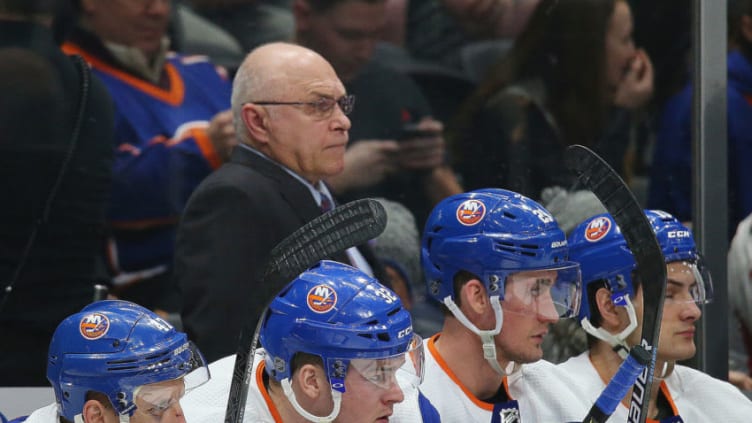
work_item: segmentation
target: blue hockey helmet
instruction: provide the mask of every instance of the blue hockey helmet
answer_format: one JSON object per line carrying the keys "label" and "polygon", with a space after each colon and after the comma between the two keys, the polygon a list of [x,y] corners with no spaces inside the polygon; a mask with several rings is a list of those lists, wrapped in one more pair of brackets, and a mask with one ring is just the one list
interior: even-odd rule
{"label": "blue hockey helmet", "polygon": [[[632,273],[636,268],[635,259],[628,247],[620,229],[611,215],[604,213],[592,217],[579,224],[569,236],[570,259],[580,262],[583,282],[583,298],[580,309],[579,320],[592,318],[587,294],[588,286],[598,281],[605,281],[612,292],[612,297],[617,305],[625,305],[625,299],[636,294]],[[666,262],[686,261],[693,264],[697,271],[698,290],[695,295],[695,301],[707,301],[712,295],[712,285],[710,277],[703,265],[699,255],[690,229],[685,226],[670,214],[659,210],[644,210],[645,214],[652,226]]]}
{"label": "blue hockey helmet", "polygon": [[88,392],[98,392],[107,396],[118,414],[130,416],[136,411],[136,396],[139,389],[151,384],[183,379],[187,391],[209,379],[209,372],[203,357],[186,336],[154,313],[138,305],[125,301],[107,300],[93,303],[62,321],[53,334],[48,353],[47,377],[53,387],[61,416],[72,422],[82,411]]}
{"label": "blue hockey helmet", "polygon": [[345,392],[344,380],[350,364],[359,361],[386,360],[392,358],[403,361],[408,353],[415,368],[414,376],[422,377],[422,346],[419,335],[413,333],[411,317],[396,294],[362,271],[347,265],[331,261],[323,261],[301,274],[284,288],[272,301],[260,331],[260,342],[266,353],[265,360],[267,373],[277,381],[286,382],[291,378],[291,361],[296,353],[306,353],[322,358],[332,391]]}
{"label": "blue hockey helmet", "polygon": [[[428,294],[441,303],[448,297],[455,301],[454,278],[459,271],[467,271],[481,279],[490,295],[497,295],[504,300],[506,278],[511,274],[526,271],[553,269],[560,271],[561,286],[568,286],[579,289],[579,272],[577,263],[568,261],[567,239],[551,214],[543,207],[533,200],[514,192],[501,189],[483,189],[448,197],[436,206],[427,220],[422,240],[422,262],[426,275]],[[560,317],[566,317],[577,313],[576,299],[568,293],[559,299],[565,309],[561,312]]]}

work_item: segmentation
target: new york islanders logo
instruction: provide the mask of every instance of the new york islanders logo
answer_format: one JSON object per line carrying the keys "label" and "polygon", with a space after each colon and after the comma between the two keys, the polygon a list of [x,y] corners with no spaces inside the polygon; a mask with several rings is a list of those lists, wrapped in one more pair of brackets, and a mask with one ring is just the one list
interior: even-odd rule
{"label": "new york islanders logo", "polygon": [[329,286],[324,284],[320,284],[310,289],[307,295],[307,306],[313,311],[317,313],[325,313],[331,310],[336,305],[337,299],[336,291]]}
{"label": "new york islanders logo", "polygon": [[610,231],[612,227],[612,221],[606,217],[602,216],[592,220],[588,225],[585,230],[585,239],[590,242],[596,242],[600,240],[606,236]]}
{"label": "new york islanders logo", "polygon": [[458,207],[456,213],[457,220],[464,226],[472,226],[480,222],[486,214],[486,206],[480,200],[470,199],[461,203]]}
{"label": "new york islanders logo", "polygon": [[110,325],[109,319],[106,315],[99,313],[92,313],[84,316],[80,321],[79,328],[81,334],[85,339],[94,340],[101,338],[108,332]]}

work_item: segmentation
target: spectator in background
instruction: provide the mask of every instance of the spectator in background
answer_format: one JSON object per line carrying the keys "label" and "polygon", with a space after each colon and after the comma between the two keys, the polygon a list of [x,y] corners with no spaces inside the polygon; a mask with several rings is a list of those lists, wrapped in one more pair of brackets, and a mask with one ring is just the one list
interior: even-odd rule
{"label": "spectator in background", "polygon": [[178,307],[170,281],[177,222],[192,191],[204,177],[226,160],[236,141],[230,110],[230,84],[221,71],[202,57],[185,57],[169,53],[169,39],[165,36],[169,22],[171,3],[165,0],[116,0],[105,2],[98,0],[72,0],[77,13],[77,21],[64,46],[65,52],[82,54],[109,89],[115,104],[115,143],[114,186],[108,216],[112,233],[110,252],[114,281],[113,292],[118,296],[154,309],[177,311]]}
{"label": "spectator in background", "polygon": [[412,213],[400,203],[384,199],[377,199],[384,207],[387,217],[387,223],[383,232],[375,239],[371,243],[374,252],[383,264],[392,288],[400,297],[404,306],[409,310],[412,316],[414,330],[423,337],[428,337],[438,332],[441,328],[443,317],[441,311],[434,302],[427,300],[420,260],[420,233]]}
{"label": "spectator in background", "polygon": [[[731,49],[727,57],[728,75],[727,97],[728,177],[728,228],[731,235],[743,218],[752,212],[752,168],[749,164],[752,160],[752,77],[752,0],[735,0],[729,2],[729,45]],[[668,210],[682,221],[688,222],[692,220],[692,105],[693,87],[689,83],[683,90],[668,100],[663,111],[658,129],[652,162],[648,201],[648,207]]]}
{"label": "spectator in background", "polygon": [[569,187],[573,177],[560,160],[567,145],[580,144],[592,147],[623,175],[625,154],[629,141],[630,111],[641,106],[650,98],[652,91],[652,66],[645,52],[635,48],[631,37],[632,21],[628,4],[625,0],[543,0],[539,4],[526,28],[516,40],[512,49],[492,70],[463,108],[450,136],[463,185],[468,189],[490,186],[504,187],[535,199],[541,198],[543,188],[555,186]]}
{"label": "spectator in background", "polygon": [[655,87],[653,96],[650,101],[652,109],[659,113],[666,100],[682,89],[685,84],[691,64],[692,34],[692,17],[694,10],[690,7],[676,7],[676,3],[645,0],[628,0],[634,14],[634,38],[637,45],[643,46],[653,62],[655,78],[654,83]]}
{"label": "spectator in background", "polygon": [[[358,106],[352,114],[351,144],[345,154],[345,167],[343,173],[327,177],[335,193],[344,200],[366,197],[382,197],[402,203],[412,211],[421,226],[433,205],[444,197],[462,191],[453,172],[447,164],[441,123],[432,118],[429,104],[414,82],[406,76],[386,68],[373,60],[374,47],[386,21],[387,0],[295,0],[293,4],[297,42],[317,52],[330,62],[349,92],[358,98]],[[407,124],[413,125],[413,131],[406,131]]]}
{"label": "spectator in background", "polygon": [[[176,247],[175,277],[182,294],[182,317],[186,331],[212,362],[236,351],[238,335],[246,319],[258,319],[266,304],[280,288],[264,283],[263,274],[271,249],[294,231],[332,207],[334,201],[323,179],[342,172],[350,122],[347,116],[354,106],[354,98],[348,94],[331,66],[318,54],[306,48],[286,43],[271,43],[258,48],[248,55],[239,69],[233,83],[232,108],[240,142],[227,163],[202,182],[189,201],[179,228]],[[351,264],[387,283],[380,265],[366,245],[335,256],[336,260]]]}
{"label": "spectator in background", "polygon": [[229,32],[240,44],[246,52],[250,51],[263,44],[276,41],[292,41],[294,34],[294,20],[289,6],[291,2],[286,0],[277,1],[261,0],[187,0],[195,11]]}
{"label": "spectator in background", "polygon": [[[113,115],[109,95],[101,82],[89,74],[84,63],[65,56],[53,38],[51,24],[54,2],[49,0],[0,0],[0,158],[0,265],[0,386],[28,386],[45,385],[44,368],[49,340],[58,323],[91,301],[94,295],[94,285],[108,282],[105,261],[105,213],[111,184]],[[85,84],[84,71],[89,76]]]}
{"label": "spectator in background", "polygon": [[55,403],[35,411],[26,419],[25,423],[122,422],[141,423],[156,422],[185,422],[180,400],[186,392],[206,382],[210,377],[208,368],[201,354],[184,334],[154,313],[138,305],[123,301],[99,301],[66,318],[60,323],[50,341],[47,365],[47,377],[55,393]]}
{"label": "spectator in background", "polygon": [[524,29],[539,0],[410,0],[406,4],[405,46],[412,56],[420,60],[437,63],[450,68],[464,70],[461,55],[463,48],[476,43],[504,39],[513,39]]}

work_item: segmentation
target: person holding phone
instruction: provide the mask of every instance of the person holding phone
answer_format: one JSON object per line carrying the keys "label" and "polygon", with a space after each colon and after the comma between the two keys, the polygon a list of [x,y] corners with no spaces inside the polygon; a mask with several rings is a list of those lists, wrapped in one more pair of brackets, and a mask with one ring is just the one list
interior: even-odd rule
{"label": "person holding phone", "polygon": [[[387,20],[387,2],[383,0],[294,0],[293,7],[297,42],[317,52],[331,63],[348,92],[356,96],[358,104],[351,116],[350,144],[346,153],[344,172],[326,179],[336,194],[345,201],[366,197],[382,197],[405,204],[414,214],[421,227],[432,207],[444,197],[463,191],[447,162],[442,123],[431,117],[431,109],[428,101],[417,85],[408,77],[379,64],[374,58],[374,49]],[[415,127],[419,132],[406,128],[408,124]]]}

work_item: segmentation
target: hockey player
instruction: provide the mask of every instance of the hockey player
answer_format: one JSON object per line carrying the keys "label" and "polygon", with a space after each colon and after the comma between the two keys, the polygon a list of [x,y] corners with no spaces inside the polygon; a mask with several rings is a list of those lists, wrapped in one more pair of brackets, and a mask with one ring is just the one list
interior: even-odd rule
{"label": "hockey player", "polygon": [[550,213],[536,202],[516,193],[500,189],[484,189],[449,197],[435,207],[427,222],[422,241],[422,262],[428,285],[428,294],[445,306],[445,319],[442,331],[426,341],[426,370],[421,390],[438,409],[442,422],[560,422],[581,420],[587,410],[568,406],[579,402],[569,394],[567,381],[558,378],[555,365],[542,360],[541,344],[550,324],[562,317],[575,316],[578,310],[579,266],[567,260],[567,240]]}
{"label": "hockey player", "polygon": [[[243,422],[254,423],[342,422],[348,423],[397,421],[410,423],[439,421],[436,411],[425,398],[419,396],[418,387],[422,375],[423,353],[421,337],[413,333],[411,318],[396,294],[356,268],[332,261],[323,261],[297,277],[274,298],[261,322],[259,342],[262,348],[256,349]],[[192,422],[221,422],[224,418],[236,356],[232,355],[211,363],[212,382],[191,393],[185,404],[186,417]]]}
{"label": "hockey player", "polygon": [[201,354],[187,338],[159,316],[140,306],[126,301],[101,301],[92,304],[65,319],[57,328],[50,343],[47,372],[47,377],[55,391],[56,403],[35,411],[26,419],[26,423],[104,423],[125,422],[136,423],[159,422],[185,422],[180,402],[185,392],[209,380],[208,369]]}
{"label": "hockey player", "polygon": [[[657,352],[657,357],[647,416],[649,422],[748,422],[752,411],[752,403],[736,388],[725,382],[711,377],[697,370],[677,364],[677,361],[690,359],[696,352],[694,341],[695,325],[702,314],[698,306],[710,299],[712,288],[710,277],[704,270],[690,230],[671,215],[662,211],[645,210],[661,247],[667,266],[667,284]],[[588,219],[575,228],[570,237],[570,259],[580,262],[584,284],[582,303],[579,316],[582,326],[588,334],[589,350],[558,366],[569,374],[573,384],[582,389],[578,396],[590,404],[595,401],[619,367],[631,347],[640,341],[643,305],[642,284],[635,272],[636,262],[613,218],[608,214],[601,214]],[[608,422],[626,422],[628,417],[631,391],[611,416]]]}

